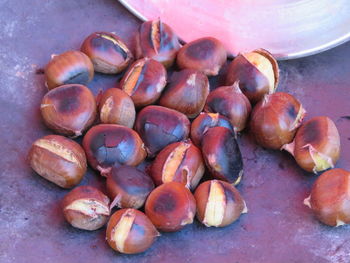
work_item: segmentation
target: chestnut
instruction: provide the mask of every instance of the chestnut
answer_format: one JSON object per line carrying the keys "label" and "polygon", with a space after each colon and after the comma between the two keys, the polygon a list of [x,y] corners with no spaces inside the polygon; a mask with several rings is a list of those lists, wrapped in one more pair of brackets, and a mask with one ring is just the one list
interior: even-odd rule
{"label": "chestnut", "polygon": [[218,113],[206,113],[202,112],[192,123],[191,125],[191,129],[190,133],[191,139],[194,144],[199,147],[201,146],[201,142],[203,135],[209,128],[216,127],[224,127],[229,129],[233,132],[234,131],[229,119],[223,116]]}
{"label": "chestnut", "polygon": [[259,49],[246,53],[240,53],[230,64],[228,68],[226,81],[226,85],[231,85],[236,82],[239,82],[239,86],[243,93],[245,94],[252,104],[259,102],[265,95],[274,93],[277,87],[279,78],[279,69],[277,61],[274,58],[269,52],[263,49]]}
{"label": "chestnut", "polygon": [[209,93],[205,106],[204,110],[207,112],[218,113],[228,118],[232,125],[235,133],[242,131],[245,127],[251,111],[251,105],[249,101],[239,88],[237,82],[231,86],[223,86],[216,89]]}
{"label": "chestnut", "polygon": [[151,58],[158,61],[168,68],[173,65],[177,53],[180,48],[180,44],[177,36],[174,32],[171,27],[164,23],[159,19],[158,20],[148,21],[141,24],[138,30],[136,37],[136,57],[139,58],[146,57]]}
{"label": "chestnut", "polygon": [[89,186],[79,186],[74,189],[67,194],[64,198],[62,202],[63,212],[64,216],[69,223],[74,227],[85,230],[96,230],[104,226],[107,222],[110,214],[109,203],[109,198],[96,188]]}
{"label": "chestnut", "polygon": [[107,177],[106,185],[108,194],[112,201],[111,208],[115,206],[122,208],[133,208],[137,209],[142,207],[147,197],[154,188],[154,184],[151,178],[145,173],[132,166],[122,166],[118,167],[113,167]]}
{"label": "chestnut", "polygon": [[116,35],[112,33],[106,32],[95,32],[88,36],[83,42],[81,47],[81,51],[85,53],[91,60],[94,67],[94,71],[107,74],[115,74],[120,72],[126,68],[133,59],[133,55],[125,43]]}
{"label": "chestnut", "polygon": [[129,95],[133,101],[136,107],[138,108],[152,104],[157,101],[161,94],[166,84],[167,80],[167,74],[166,70],[162,64],[156,60],[147,58],[143,58],[138,60],[132,64],[123,77],[119,84],[120,89],[121,89]]}
{"label": "chestnut", "polygon": [[350,201],[350,172],[340,168],[336,168],[325,172],[317,178],[312,188],[310,196],[304,200],[304,204],[310,207],[318,220],[327,225],[332,226],[339,226],[350,223],[350,209],[349,205]]}
{"label": "chestnut", "polygon": [[190,128],[190,123],[187,117],[183,114],[177,111],[160,106],[155,106],[151,105],[144,108],[138,113],[135,124],[135,129],[138,133],[142,139],[145,144],[149,157],[154,157],[156,153],[157,153],[169,144],[186,139],[188,137]]}
{"label": "chestnut", "polygon": [[157,156],[153,162],[150,170],[150,174],[157,186],[164,183],[175,181],[183,184],[190,189],[195,189],[203,175],[205,170],[204,162],[202,158],[201,151],[197,147],[192,144],[190,140],[186,140],[179,142],[173,143],[164,148]]}
{"label": "chestnut", "polygon": [[107,176],[113,166],[127,165],[136,166],[142,162],[147,155],[142,141],[138,134],[133,130],[127,127],[113,124],[101,124],[93,127],[84,136],[82,144],[86,154],[89,163],[92,168],[100,171],[102,176]]}
{"label": "chestnut", "polygon": [[195,40],[184,45],[179,51],[177,57],[177,64],[180,69],[192,69],[201,71],[208,76],[214,76],[218,75],[219,71],[226,61],[227,57],[227,53],[224,46],[218,39],[211,37],[204,37],[199,39]]}
{"label": "chestnut", "polygon": [[315,117],[302,124],[298,130],[292,143],[284,146],[283,148],[291,153],[300,167],[309,172],[317,173],[333,167],[338,160],[340,155],[340,137],[337,128],[334,123],[330,118],[323,116]]}
{"label": "chestnut", "polygon": [[110,88],[105,91],[101,97],[99,104],[100,119],[101,123],[108,124],[117,124],[132,128],[135,122],[136,112],[134,104],[131,98],[123,91],[119,89],[115,88]]}
{"label": "chestnut", "polygon": [[305,115],[305,111],[301,103],[292,95],[282,92],[278,92],[273,94],[267,95],[255,106],[251,114],[250,127],[253,136],[258,144],[269,149],[281,149],[282,146],[289,143],[293,140],[297,129],[300,125]]}
{"label": "chestnut", "polygon": [[238,219],[242,213],[247,213],[247,208],[243,199],[237,189],[232,185],[226,182],[218,180],[213,180],[207,181],[199,185],[194,194],[196,201],[197,211],[196,215],[198,220],[206,226],[209,227],[213,226],[216,227],[223,227],[228,225],[232,223]]}
{"label": "chestnut", "polygon": [[202,151],[203,157],[208,168],[211,174],[214,178],[232,183],[236,185],[240,182],[243,174],[243,163],[241,153],[238,145],[233,133],[229,129],[222,127],[214,127],[209,129],[204,135],[202,141]]}
{"label": "chestnut", "polygon": [[194,118],[203,110],[207,97],[209,93],[209,83],[208,78],[204,74],[199,71],[194,70],[190,69],[186,69],[179,72],[174,73],[171,81],[169,85],[165,90],[160,98],[159,105],[169,108],[174,109],[185,114],[189,118]]}
{"label": "chestnut", "polygon": [[95,99],[91,91],[85,86],[77,84],[67,84],[51,90],[43,97],[40,108],[43,119],[46,125],[51,129],[60,134],[73,137],[80,136],[94,121],[96,117],[96,104]]}
{"label": "chestnut", "polygon": [[47,135],[35,141],[31,147],[28,156],[28,158],[30,165],[34,171],[44,178],[63,188],[70,188],[78,184],[82,179],[87,169],[86,157],[84,151],[79,144],[72,140],[58,135]]}
{"label": "chestnut", "polygon": [[159,233],[156,229],[152,223],[145,214],[137,210],[129,208],[130,209],[123,209],[119,210],[112,215],[108,223],[107,228],[106,235],[106,239],[110,247],[116,251],[121,253],[130,254],[134,254],[143,252],[149,248],[154,242]]}
{"label": "chestnut", "polygon": [[172,232],[180,230],[186,225],[192,223],[196,212],[196,202],[191,192],[181,183],[172,181],[174,182],[164,183],[153,190],[146,201],[145,208],[145,212],[157,229],[166,232]]}
{"label": "chestnut", "polygon": [[48,89],[50,90],[58,86],[66,84],[80,84],[85,85],[93,79],[94,74],[94,70],[93,65],[91,61],[88,56],[83,53],[79,51],[68,51],[59,55],[55,55],[48,64],[45,69],[46,84]]}

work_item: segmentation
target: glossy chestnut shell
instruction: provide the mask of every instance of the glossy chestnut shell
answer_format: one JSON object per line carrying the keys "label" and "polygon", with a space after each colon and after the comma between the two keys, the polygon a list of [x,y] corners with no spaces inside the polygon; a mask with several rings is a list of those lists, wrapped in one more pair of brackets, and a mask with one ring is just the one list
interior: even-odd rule
{"label": "glossy chestnut shell", "polygon": [[199,71],[194,70],[190,69],[186,69],[179,72],[174,73],[171,81],[168,87],[164,91],[159,101],[159,105],[176,110],[183,113],[189,118],[194,118],[203,110],[207,97],[209,93],[209,83],[208,78],[204,74]]}
{"label": "glossy chestnut shell", "polygon": [[85,85],[93,79],[94,74],[94,70],[93,65],[91,61],[88,56],[83,53],[79,51],[68,51],[59,55],[55,55],[47,65],[45,69],[46,84],[49,90],[61,85],[68,84],[80,84]]}

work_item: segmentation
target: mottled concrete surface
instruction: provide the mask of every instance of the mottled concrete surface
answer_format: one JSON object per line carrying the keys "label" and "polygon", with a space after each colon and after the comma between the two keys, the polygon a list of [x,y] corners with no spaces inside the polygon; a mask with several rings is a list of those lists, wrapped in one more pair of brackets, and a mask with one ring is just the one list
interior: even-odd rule
{"label": "mottled concrete surface", "polygon": [[[104,241],[105,230],[87,232],[74,229],[65,222],[60,211],[59,202],[67,192],[37,176],[27,165],[26,155],[33,140],[51,132],[43,126],[39,112],[40,101],[45,91],[43,75],[38,70],[46,64],[52,54],[78,48],[85,36],[94,31],[114,31],[130,44],[139,21],[131,15],[115,0],[85,1],[59,0],[0,0],[0,102],[1,119],[0,154],[1,158],[0,193],[0,262],[6,263],[13,262],[164,262],[303,262],[350,262],[350,227],[331,228],[318,223],[302,202],[308,195],[312,184],[316,177],[303,172],[286,152],[265,151],[254,144],[246,134],[239,141],[245,161],[245,176],[239,188],[249,207],[249,212],[234,224],[223,229],[207,229],[196,222],[177,233],[165,234],[144,254],[133,256],[120,255],[112,251]],[[279,90],[289,92],[302,101],[308,112],[307,118],[319,115],[327,115],[335,121],[341,134],[342,156],[337,166],[350,170],[350,120],[340,117],[350,115],[350,42],[319,55],[297,60],[281,62],[281,78]],[[98,90],[112,87],[120,76],[97,75],[89,87],[97,94]],[[97,185],[103,189],[103,179],[90,171],[81,184]],[[219,81],[212,80],[213,88]]]}

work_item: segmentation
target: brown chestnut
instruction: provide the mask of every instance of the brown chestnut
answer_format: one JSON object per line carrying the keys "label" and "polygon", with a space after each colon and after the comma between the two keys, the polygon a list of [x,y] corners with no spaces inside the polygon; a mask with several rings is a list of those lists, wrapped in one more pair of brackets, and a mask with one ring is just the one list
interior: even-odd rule
{"label": "brown chestnut", "polygon": [[304,204],[310,207],[313,211],[316,217],[323,223],[330,226],[339,226],[350,223],[350,172],[340,168],[336,168],[325,172],[317,178],[312,188],[310,196],[304,200]]}
{"label": "brown chestnut", "polygon": [[221,68],[226,61],[227,57],[227,53],[224,46],[218,39],[211,37],[204,37],[199,39],[195,40],[184,45],[179,51],[177,57],[177,64],[180,69],[192,69],[201,71],[205,74],[209,76],[217,76]]}
{"label": "brown chestnut", "polygon": [[138,113],[135,125],[135,129],[141,137],[145,144],[149,157],[153,157],[157,153],[169,144],[186,139],[188,137],[190,128],[190,123],[187,117],[183,114],[177,111],[163,107],[159,106],[155,106],[151,105],[144,108]]}
{"label": "brown chestnut", "polygon": [[239,86],[243,93],[245,94],[252,104],[259,102],[265,95],[274,93],[277,87],[279,78],[279,70],[277,62],[269,52],[263,49],[258,49],[251,52],[245,53],[240,53],[230,64],[228,68],[226,83],[227,85],[231,85],[236,82],[239,82]]}
{"label": "brown chestnut", "polygon": [[133,130],[127,127],[113,124],[101,124],[91,128],[84,137],[82,144],[86,154],[89,163],[92,168],[98,170],[103,176],[107,176],[113,166],[127,165],[136,166],[142,162],[147,155],[142,141],[138,134]]}
{"label": "brown chestnut", "polygon": [[110,214],[109,203],[109,198],[96,188],[89,186],[79,186],[74,189],[67,194],[64,198],[62,203],[63,211],[64,216],[69,223],[74,227],[85,230],[96,230],[104,226],[107,221]]}
{"label": "brown chestnut", "polygon": [[108,223],[107,228],[106,235],[106,239],[110,247],[116,251],[121,253],[130,254],[134,254],[143,252],[149,248],[154,242],[159,233],[156,229],[152,223],[145,214],[137,210],[128,208],[130,209],[122,209],[114,213],[111,217]]}
{"label": "brown chestnut", "polygon": [[220,87],[216,89],[209,93],[205,106],[204,111],[209,112],[218,113],[228,118],[232,125],[235,132],[241,132],[245,127],[251,111],[251,105],[249,101],[246,97],[241,91],[236,83],[231,86],[226,86]]}
{"label": "brown chestnut", "polygon": [[216,227],[223,227],[228,225],[232,223],[238,219],[242,213],[247,213],[247,208],[243,199],[237,189],[232,185],[226,182],[218,180],[210,180],[212,181],[207,181],[199,185],[194,194],[196,201],[197,211],[196,215],[198,220],[206,226],[209,227],[213,226]]}
{"label": "brown chestnut", "polygon": [[204,74],[199,71],[194,70],[190,69],[186,69],[179,72],[174,73],[171,81],[169,86],[165,90],[160,98],[159,105],[169,108],[171,108],[183,113],[190,118],[194,118],[203,110],[207,97],[209,93],[209,83],[208,78]]}
{"label": "brown chestnut", "polygon": [[164,23],[159,19],[158,20],[148,21],[141,24],[137,33],[136,40],[136,54],[137,58],[147,57],[158,61],[168,68],[173,64],[177,53],[180,48],[180,44],[177,36],[174,32],[171,27]]}
{"label": "brown chestnut", "polygon": [[202,158],[201,151],[197,147],[192,144],[190,140],[185,141],[177,142],[169,145],[162,150],[157,156],[153,162],[150,170],[150,174],[157,186],[164,183],[175,181],[183,184],[190,189],[195,189],[203,175],[205,170],[204,162]]}
{"label": "brown chestnut", "polygon": [[282,146],[289,143],[293,140],[297,129],[300,125],[305,115],[305,111],[301,103],[296,98],[289,94],[282,92],[267,95],[253,109],[251,116],[250,126],[252,134],[259,145],[269,149],[281,149]]}
{"label": "brown chestnut", "polygon": [[101,123],[108,124],[117,124],[132,128],[134,124],[136,115],[135,107],[133,102],[131,98],[123,91],[119,89],[115,88],[110,88],[105,91],[101,97],[99,104],[100,119]]}
{"label": "brown chestnut", "polygon": [[136,107],[138,108],[152,104],[159,98],[166,84],[167,78],[167,74],[166,70],[162,64],[156,60],[147,58],[143,58],[138,60],[132,64],[123,77],[119,84],[120,89],[126,92],[132,99]]}
{"label": "brown chestnut", "polygon": [[96,117],[96,104],[95,99],[91,91],[85,86],[77,84],[71,84],[58,87],[48,92],[43,98],[41,104],[41,114],[46,125],[51,129],[58,133],[65,135],[74,137],[79,136],[93,123]]}
{"label": "brown chestnut", "polygon": [[229,129],[222,127],[214,127],[209,129],[204,135],[202,141],[202,151],[203,157],[208,168],[211,174],[214,178],[232,183],[236,185],[240,182],[243,174],[243,163],[241,153],[238,145],[233,133]]}
{"label": "brown chestnut", "polygon": [[120,72],[126,68],[130,63],[133,59],[133,55],[125,43],[116,35],[112,33],[106,32],[95,32],[88,36],[84,41],[81,47],[81,51],[85,53],[91,60],[93,64],[95,72],[98,72],[108,74],[115,74]]}
{"label": "brown chestnut", "polygon": [[46,84],[48,89],[50,90],[58,86],[66,84],[80,84],[85,85],[93,79],[94,74],[94,70],[93,65],[91,61],[88,56],[81,52],[77,51],[68,51],[59,55],[55,55],[48,64],[45,69]]}
{"label": "brown chestnut", "polygon": [[192,194],[182,183],[174,182],[170,182],[161,185],[151,192],[145,204],[145,212],[157,229],[166,232],[172,232],[180,230],[186,225],[192,223],[196,210],[196,203]]}
{"label": "brown chestnut", "polygon": [[209,128],[216,127],[224,127],[229,129],[233,132],[234,131],[232,126],[229,120],[225,117],[217,113],[206,113],[202,112],[192,123],[191,125],[191,129],[190,133],[192,142],[197,146],[199,147],[201,146],[201,142],[203,135]]}
{"label": "brown chestnut", "polygon": [[340,139],[338,131],[334,123],[330,118],[323,116],[319,116],[311,119],[301,125],[297,132],[293,142],[282,147],[291,153],[300,167],[307,171],[317,173],[333,167],[338,160],[340,155]]}
{"label": "brown chestnut", "polygon": [[86,171],[87,167],[86,159],[84,151],[79,144],[72,140],[58,135],[48,135],[36,140],[33,144],[29,152],[28,158],[30,165],[34,171],[44,178],[63,188],[70,188],[78,184],[82,179]]}
{"label": "brown chestnut", "polygon": [[130,166],[122,166],[118,167],[113,167],[107,177],[106,185],[107,187],[107,192],[112,201],[111,208],[115,206],[122,208],[133,208],[137,209],[143,206],[143,205],[151,191],[154,189],[154,184],[150,176],[134,167]]}

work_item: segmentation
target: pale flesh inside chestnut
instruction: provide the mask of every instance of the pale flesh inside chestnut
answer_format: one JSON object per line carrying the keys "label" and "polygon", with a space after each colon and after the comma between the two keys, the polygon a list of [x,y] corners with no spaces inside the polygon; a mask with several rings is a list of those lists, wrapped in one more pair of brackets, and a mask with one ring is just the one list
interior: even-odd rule
{"label": "pale flesh inside chestnut", "polygon": [[124,247],[125,242],[128,237],[133,224],[135,218],[135,214],[131,212],[133,211],[131,210],[127,210],[122,216],[117,225],[113,228],[112,233],[112,241],[114,241],[119,252],[123,253],[125,252]]}
{"label": "pale flesh inside chestnut", "polygon": [[210,190],[207,204],[205,210],[205,215],[203,220],[203,224],[207,226],[213,226],[218,227],[222,222],[224,218],[225,211],[226,205],[226,199],[224,190],[221,186],[217,181],[212,181],[210,186]]}

